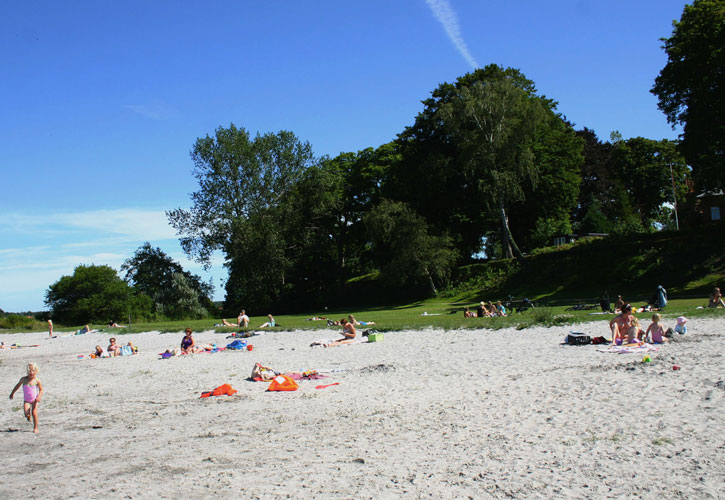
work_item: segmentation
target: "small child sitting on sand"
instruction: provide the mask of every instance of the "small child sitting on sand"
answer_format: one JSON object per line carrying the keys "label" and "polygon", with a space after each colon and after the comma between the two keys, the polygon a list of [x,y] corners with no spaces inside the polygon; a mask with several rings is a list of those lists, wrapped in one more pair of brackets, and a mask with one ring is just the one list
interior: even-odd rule
{"label": "small child sitting on sand", "polygon": [[655,344],[660,344],[665,342],[669,342],[669,340],[665,335],[665,331],[664,327],[660,324],[661,319],[661,315],[657,313],[652,315],[652,322],[649,326],[645,334],[644,341],[649,343],[650,339],[650,333],[651,335],[651,342]]}

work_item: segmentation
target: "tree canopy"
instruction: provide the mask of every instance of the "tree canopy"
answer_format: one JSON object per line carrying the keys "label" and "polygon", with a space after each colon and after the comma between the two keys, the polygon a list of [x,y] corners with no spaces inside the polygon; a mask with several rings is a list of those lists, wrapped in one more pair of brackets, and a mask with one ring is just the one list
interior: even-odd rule
{"label": "tree canopy", "polygon": [[71,276],[63,276],[46,291],[45,303],[51,308],[53,317],[60,323],[77,325],[92,322],[124,321],[130,315],[135,318],[148,316],[151,305],[150,299],[144,295],[136,295],[131,287],[119,277],[114,269],[108,266],[78,265]]}
{"label": "tree canopy", "polygon": [[670,37],[662,39],[668,62],[657,77],[651,91],[658,97],[659,107],[673,126],[682,125],[683,131],[680,149],[690,166],[700,190],[712,190],[725,187],[725,76],[725,0],[696,0],[690,5],[686,5],[679,21],[673,22],[674,29]]}
{"label": "tree canopy", "polygon": [[180,234],[182,247],[189,256],[207,265],[213,252],[219,250],[224,253],[229,274],[226,289],[226,304],[229,311],[243,307],[265,307],[283,295],[286,287],[286,275],[292,264],[297,241],[285,236],[292,229],[286,216],[297,184],[305,172],[315,161],[310,145],[301,141],[291,132],[283,131],[250,137],[247,131],[232,124],[227,128],[219,127],[214,136],[197,139],[191,154],[194,164],[194,175],[199,183],[199,189],[191,195],[193,204],[190,210],[178,209],[167,212],[170,223]]}
{"label": "tree canopy", "polygon": [[202,282],[200,277],[184,270],[181,265],[172,259],[159,248],[153,248],[148,241],[137,249],[133,256],[125,261],[120,268],[125,274],[125,280],[139,292],[147,295],[153,300],[155,312],[170,319],[178,319],[197,318],[206,316],[213,307],[210,297],[213,290],[212,284]]}
{"label": "tree canopy", "polygon": [[[480,250],[481,240],[495,226],[506,255],[522,257],[513,234],[510,210],[530,197],[541,207],[537,196],[538,182],[543,173],[552,209],[545,217],[559,217],[569,224],[569,215],[578,195],[578,169],[581,162],[581,141],[574,135],[573,130],[555,111],[554,101],[538,95],[533,82],[516,69],[491,65],[459,78],[454,84],[441,84],[424,103],[424,109],[417,117],[414,125],[406,129],[399,137],[403,152],[403,159],[395,177],[404,199],[442,231],[448,227],[453,235],[459,234],[460,249],[469,255]],[[414,177],[418,179],[410,191],[404,186]],[[526,237],[538,219],[534,217],[528,230],[520,232]]]}

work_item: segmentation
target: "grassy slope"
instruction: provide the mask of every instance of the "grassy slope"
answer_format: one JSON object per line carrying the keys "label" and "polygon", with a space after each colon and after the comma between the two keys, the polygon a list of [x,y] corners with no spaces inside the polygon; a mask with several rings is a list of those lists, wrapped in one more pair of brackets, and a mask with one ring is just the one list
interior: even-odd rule
{"label": "grassy slope", "polygon": [[662,284],[668,291],[670,297],[707,297],[714,286],[725,282],[725,229],[721,226],[687,231],[635,235],[582,242],[557,251],[547,251],[528,257],[525,266],[508,260],[474,265],[461,269],[462,284],[457,289],[454,297],[463,301],[475,301],[478,297],[505,298],[510,294],[516,297],[526,297],[554,304],[580,301],[595,302],[607,290],[612,298],[619,294],[634,302],[645,300],[652,295],[657,285]]}
{"label": "grassy slope", "polygon": [[[694,308],[704,305],[713,286],[725,284],[725,231],[721,226],[702,230],[642,235],[585,242],[554,251],[550,250],[528,257],[525,265],[503,260],[468,266],[460,270],[460,285],[439,298],[399,305],[387,305],[331,311],[310,311],[306,314],[275,316],[283,330],[328,328],[325,321],[305,321],[309,316],[320,315],[337,320],[352,312],[360,320],[376,321],[378,330],[434,327],[448,329],[482,327],[498,328],[512,326],[522,328],[532,324],[557,324],[608,320],[607,316],[592,316],[589,311],[565,311],[570,306],[577,303],[595,303],[605,289],[613,297],[620,293],[636,305],[642,305],[660,283],[667,288],[671,299],[664,317],[669,318],[679,315],[720,315],[725,318],[725,311],[701,311]],[[537,300],[549,306],[506,318],[463,319],[462,307],[483,300],[506,299],[509,294]],[[177,331],[190,327],[197,331],[212,329],[221,319],[199,320],[133,324],[129,330],[105,329],[113,334],[154,330]],[[251,317],[250,326],[255,327],[266,321],[266,316]],[[221,332],[233,332],[235,328],[215,328]],[[63,328],[56,325],[57,332],[80,328]],[[43,323],[36,331],[46,328]],[[435,315],[423,316],[424,312]]]}

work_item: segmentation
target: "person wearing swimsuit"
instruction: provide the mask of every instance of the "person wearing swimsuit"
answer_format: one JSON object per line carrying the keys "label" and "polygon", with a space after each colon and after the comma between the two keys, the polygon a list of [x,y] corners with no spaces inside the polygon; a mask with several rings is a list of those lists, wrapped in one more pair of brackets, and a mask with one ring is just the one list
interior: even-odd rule
{"label": "person wearing swimsuit", "polygon": [[27,367],[27,376],[22,377],[10,393],[10,399],[13,399],[15,393],[22,384],[24,399],[24,414],[29,423],[32,417],[34,428],[34,433],[38,433],[38,419],[37,408],[43,394],[43,388],[41,382],[37,377],[38,369],[36,365],[31,363]]}
{"label": "person wearing swimsuit", "polygon": [[183,354],[188,354],[196,352],[195,341],[192,336],[192,331],[190,327],[185,330],[185,336],[181,342],[181,349]]}

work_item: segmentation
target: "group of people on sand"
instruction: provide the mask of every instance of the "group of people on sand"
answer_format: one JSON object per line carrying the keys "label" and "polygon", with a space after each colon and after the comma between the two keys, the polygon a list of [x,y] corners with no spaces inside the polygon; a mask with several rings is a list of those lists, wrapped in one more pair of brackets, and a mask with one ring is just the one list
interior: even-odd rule
{"label": "group of people on sand", "polygon": [[138,354],[138,347],[134,345],[130,340],[126,346],[122,346],[116,342],[116,338],[112,337],[109,341],[109,346],[105,349],[99,345],[96,346],[94,352],[89,356],[92,358],[106,358],[118,356],[131,355]]}
{"label": "group of people on sand", "polygon": [[[623,304],[620,309],[621,312],[610,321],[609,325],[612,332],[612,345],[618,345],[642,342],[658,344],[669,342],[674,330],[671,328],[665,329],[662,323],[662,319],[660,314],[655,312],[651,317],[651,322],[646,330],[642,330],[639,320],[634,314],[631,304]],[[676,330],[679,328],[680,333],[685,333],[683,329],[686,318],[680,316]]]}
{"label": "group of people on sand", "polygon": [[475,317],[500,317],[507,316],[507,311],[501,301],[496,301],[498,302],[489,301],[488,306],[485,301],[481,301],[478,306],[476,311],[471,311],[469,307],[464,307],[464,317],[468,318]]}

